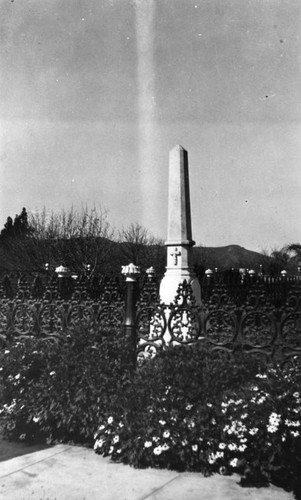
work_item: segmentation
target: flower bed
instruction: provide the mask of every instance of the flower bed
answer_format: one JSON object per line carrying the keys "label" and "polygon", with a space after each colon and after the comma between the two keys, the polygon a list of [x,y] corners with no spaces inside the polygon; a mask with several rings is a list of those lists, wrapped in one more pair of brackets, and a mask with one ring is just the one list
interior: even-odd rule
{"label": "flower bed", "polygon": [[200,345],[169,349],[148,362],[133,374],[122,365],[124,346],[122,336],[114,334],[102,335],[98,332],[81,329],[71,333],[63,342],[53,344],[33,339],[17,343],[1,353],[2,396],[3,406],[0,411],[5,434],[8,438],[32,441],[89,443],[98,453],[137,467],[155,467],[202,472],[206,475],[218,472],[223,474],[240,473],[242,485],[266,485],[271,482],[295,492],[296,498],[300,498],[301,468],[301,365],[282,367],[277,365],[269,366],[249,355],[238,353],[231,356],[226,353],[208,352]]}
{"label": "flower bed", "polygon": [[0,353],[0,362],[2,379],[3,405],[0,415],[4,420],[3,429],[4,435],[10,439],[19,439],[31,442],[47,441],[49,443],[61,441],[93,444],[93,433],[102,414],[106,412],[112,398],[116,393],[116,385],[120,377],[121,369],[122,338],[115,334],[100,335],[98,331],[79,329],[72,332],[58,343],[51,343],[33,338],[17,342]]}
{"label": "flower bed", "polygon": [[195,471],[199,471],[207,475],[217,472],[224,474],[239,473],[242,477],[241,484],[261,486],[271,482],[288,489],[297,489],[301,479],[301,375],[300,368],[274,366],[267,369],[266,365],[255,359],[240,353],[233,358],[208,352],[198,345],[190,348],[171,349],[147,364],[137,373],[132,384],[122,389],[109,414],[103,419],[96,435],[94,447],[96,452],[136,467],[155,467]]}

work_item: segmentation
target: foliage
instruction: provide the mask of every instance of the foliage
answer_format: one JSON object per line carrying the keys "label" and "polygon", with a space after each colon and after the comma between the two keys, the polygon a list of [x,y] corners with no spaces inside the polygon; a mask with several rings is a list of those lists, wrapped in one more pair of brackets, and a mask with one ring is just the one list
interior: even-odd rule
{"label": "foliage", "polygon": [[110,411],[100,423],[94,447],[97,453],[111,456],[113,460],[119,460],[137,467],[161,467],[180,470],[200,471],[206,475],[216,472],[225,473],[239,472],[242,476],[242,485],[266,485],[271,481],[288,489],[300,487],[301,475],[301,449],[300,426],[301,397],[299,392],[301,379],[300,369],[281,369],[278,365],[265,371],[265,366],[255,359],[240,353],[232,359],[209,352],[198,346],[169,350],[147,364],[137,373],[133,383],[122,389]]}
{"label": "foliage", "polygon": [[92,442],[93,433],[99,419],[110,403],[110,399],[116,392],[116,385],[121,373],[121,356],[123,339],[117,335],[101,334],[96,331],[79,328],[66,336],[65,340],[55,343],[43,340],[28,339],[17,342],[1,354],[1,370],[3,390],[3,402],[2,417],[4,417],[4,434],[11,439],[23,439],[29,441],[63,441]]}
{"label": "foliage", "polygon": [[267,367],[266,363],[239,351],[231,357],[228,353],[207,351],[201,344],[184,347],[170,348],[146,363],[133,374],[124,367],[124,338],[112,332],[99,332],[81,328],[69,334],[63,342],[51,344],[41,340],[28,339],[17,343],[1,353],[4,406],[2,412],[6,436],[14,439],[85,442],[93,445],[93,433],[96,429],[94,448],[98,453],[137,467],[155,467],[202,472],[206,475],[218,472],[224,474],[238,473],[242,476],[241,485],[266,485],[271,482],[297,493],[301,483],[301,444],[300,431],[301,393],[301,365],[281,367],[276,364]]}
{"label": "foliage", "polygon": [[4,224],[4,228],[1,230],[0,239],[3,243],[4,242],[11,238],[22,238],[32,236],[34,229],[28,222],[28,215],[25,207],[24,206],[20,214],[16,214],[14,221],[10,216],[7,218],[7,222]]}

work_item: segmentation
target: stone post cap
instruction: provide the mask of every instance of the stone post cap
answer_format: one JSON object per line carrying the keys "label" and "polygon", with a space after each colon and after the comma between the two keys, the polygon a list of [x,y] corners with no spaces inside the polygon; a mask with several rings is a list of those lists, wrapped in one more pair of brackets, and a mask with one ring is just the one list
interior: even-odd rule
{"label": "stone post cap", "polygon": [[121,273],[125,276],[127,281],[135,281],[137,276],[140,274],[140,267],[135,265],[132,263],[122,267]]}
{"label": "stone post cap", "polygon": [[55,271],[60,279],[62,277],[67,277],[71,275],[71,273],[70,269],[66,267],[61,265],[55,269]]}
{"label": "stone post cap", "polygon": [[153,266],[149,267],[151,268],[146,269],[146,271],[145,271],[149,278],[150,277],[155,275],[155,270]]}
{"label": "stone post cap", "polygon": [[205,271],[205,275],[208,277],[212,277],[213,275],[213,271],[210,269],[208,269]]}

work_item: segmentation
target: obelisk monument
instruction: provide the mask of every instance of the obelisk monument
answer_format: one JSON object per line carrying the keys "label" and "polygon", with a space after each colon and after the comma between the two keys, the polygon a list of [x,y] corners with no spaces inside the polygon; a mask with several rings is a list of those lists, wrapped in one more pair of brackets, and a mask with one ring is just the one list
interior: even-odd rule
{"label": "obelisk monument", "polygon": [[169,160],[169,182],[168,205],[168,231],[167,240],[165,244],[167,248],[167,262],[166,271],[160,285],[160,298],[163,303],[168,304],[172,303],[175,298],[179,284],[185,280],[191,284],[195,300],[197,304],[201,304],[201,294],[200,285],[193,268],[193,246],[195,243],[192,239],[190,197],[189,187],[188,152],[182,146],[177,145],[170,151]]}

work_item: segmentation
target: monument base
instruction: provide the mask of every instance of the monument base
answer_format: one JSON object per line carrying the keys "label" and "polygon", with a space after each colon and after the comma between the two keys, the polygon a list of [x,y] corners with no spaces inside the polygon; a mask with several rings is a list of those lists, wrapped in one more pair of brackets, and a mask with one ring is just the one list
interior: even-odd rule
{"label": "monument base", "polygon": [[191,269],[179,268],[167,268],[166,272],[160,284],[160,299],[164,304],[168,305],[174,302],[180,282],[181,283],[185,281],[190,284],[192,288],[194,298],[197,305],[201,305],[201,290],[199,280]]}

